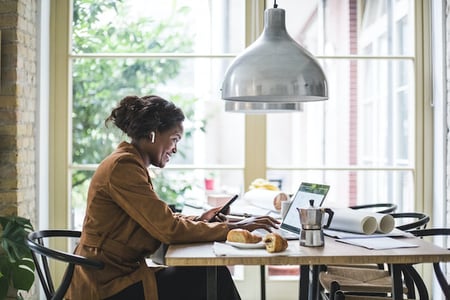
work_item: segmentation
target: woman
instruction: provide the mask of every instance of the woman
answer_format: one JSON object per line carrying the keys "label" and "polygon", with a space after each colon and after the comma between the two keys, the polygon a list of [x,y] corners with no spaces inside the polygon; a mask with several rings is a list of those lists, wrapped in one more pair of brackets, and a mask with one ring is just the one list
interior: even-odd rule
{"label": "woman", "polygon": [[[156,194],[147,170],[150,165],[163,168],[177,151],[177,144],[183,136],[184,113],[172,103],[157,96],[130,96],[123,99],[106,120],[106,124],[111,122],[131,138],[131,143],[123,142],[100,164],[92,178],[88,193],[87,206],[80,243],[76,250],[78,254],[105,262],[105,268],[101,270],[77,267],[67,294],[68,299],[193,299],[197,300],[206,298],[206,271],[204,267],[186,267],[148,268],[145,263],[145,257],[155,252],[162,242],[167,244],[226,240],[227,232],[234,228],[243,228],[251,231],[258,228],[270,229],[277,226],[277,221],[269,217],[252,218],[237,222],[223,222],[220,217],[214,222],[207,222],[220,208],[214,208],[197,217],[189,217],[174,213]],[[219,269],[218,288],[218,295],[228,300],[240,298],[227,267],[223,267]]]}

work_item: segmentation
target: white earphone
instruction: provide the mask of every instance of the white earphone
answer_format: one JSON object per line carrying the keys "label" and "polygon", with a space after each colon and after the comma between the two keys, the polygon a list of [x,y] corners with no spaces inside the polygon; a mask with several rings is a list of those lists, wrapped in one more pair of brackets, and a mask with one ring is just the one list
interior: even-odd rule
{"label": "white earphone", "polygon": [[152,143],[156,142],[155,141],[155,133],[153,130],[150,134],[151,138],[150,136],[151,142]]}

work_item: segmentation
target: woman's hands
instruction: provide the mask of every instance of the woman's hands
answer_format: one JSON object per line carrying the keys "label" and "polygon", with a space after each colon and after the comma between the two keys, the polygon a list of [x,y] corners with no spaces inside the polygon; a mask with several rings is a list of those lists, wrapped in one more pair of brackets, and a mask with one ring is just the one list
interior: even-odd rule
{"label": "woman's hands", "polygon": [[252,217],[237,221],[238,222],[229,222],[228,224],[230,231],[231,229],[240,228],[245,229],[249,231],[252,231],[256,229],[264,229],[269,232],[271,232],[273,227],[274,228],[278,228],[279,223],[281,222],[269,216],[260,216],[256,217]]}
{"label": "woman's hands", "polygon": [[[208,210],[201,215],[199,216],[198,220],[205,221],[207,222],[211,220],[211,222],[223,222],[227,221],[227,218],[225,214],[219,214],[218,216],[214,217],[216,213],[220,211],[222,208],[220,205],[219,207],[215,207],[209,210]],[[230,209],[228,207],[228,211],[225,213],[228,214]]]}
{"label": "woman's hands", "polygon": [[[241,228],[247,230],[252,231],[256,229],[264,229],[270,232],[272,228],[278,228],[280,221],[276,220],[276,219],[269,216],[265,216],[251,217],[243,219],[228,219],[225,214],[220,214],[214,218],[212,222],[227,222],[229,229]],[[201,214],[198,219],[199,220],[208,222],[222,207],[215,207]],[[228,214],[229,212],[225,213]]]}

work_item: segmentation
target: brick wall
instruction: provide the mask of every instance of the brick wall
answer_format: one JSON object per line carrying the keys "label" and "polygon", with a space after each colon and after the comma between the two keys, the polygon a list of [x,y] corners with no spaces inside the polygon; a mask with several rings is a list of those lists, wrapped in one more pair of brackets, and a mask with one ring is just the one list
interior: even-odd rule
{"label": "brick wall", "polygon": [[[36,225],[36,164],[35,117],[37,97],[37,40],[37,21],[36,0],[0,0],[0,28],[1,32],[0,87],[0,215],[20,215],[31,219],[32,223]],[[30,292],[23,296],[27,299],[37,299],[35,286]]]}
{"label": "brick wall", "polygon": [[36,80],[37,70],[36,31],[37,21],[36,0],[0,0],[1,59],[0,90],[0,215],[21,215],[35,220],[36,195],[35,162],[36,164],[35,118],[37,91]]}

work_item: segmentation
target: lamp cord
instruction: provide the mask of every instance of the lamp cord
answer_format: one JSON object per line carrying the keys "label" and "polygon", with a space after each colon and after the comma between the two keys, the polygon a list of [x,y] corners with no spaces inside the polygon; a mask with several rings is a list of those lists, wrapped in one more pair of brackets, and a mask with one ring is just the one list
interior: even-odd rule
{"label": "lamp cord", "polygon": [[274,0],[274,3],[273,8],[277,8],[278,7],[278,3],[277,5],[276,0]]}

